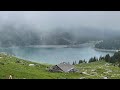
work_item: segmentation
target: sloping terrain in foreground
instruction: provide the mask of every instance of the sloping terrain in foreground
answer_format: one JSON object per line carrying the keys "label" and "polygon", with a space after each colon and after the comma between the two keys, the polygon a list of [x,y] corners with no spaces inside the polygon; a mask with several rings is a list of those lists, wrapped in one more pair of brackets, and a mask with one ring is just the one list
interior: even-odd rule
{"label": "sloping terrain in foreground", "polygon": [[[109,63],[107,63],[103,60],[104,61],[99,61],[88,63],[84,63],[75,65],[76,69],[77,67],[78,72],[72,73],[64,73],[50,72],[49,73],[48,68],[52,66],[53,65],[45,64],[41,64],[33,62],[20,59],[16,57],[4,54],[0,54],[0,79],[8,79],[11,74],[12,76],[12,78],[15,79],[102,79],[106,77],[109,79],[120,79],[120,68],[117,66],[115,66]],[[34,64],[34,66],[29,66],[30,64]]]}

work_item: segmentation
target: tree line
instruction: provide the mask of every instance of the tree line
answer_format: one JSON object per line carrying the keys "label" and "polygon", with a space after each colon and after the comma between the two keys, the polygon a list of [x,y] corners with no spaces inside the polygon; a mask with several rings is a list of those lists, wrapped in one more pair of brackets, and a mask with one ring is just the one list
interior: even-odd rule
{"label": "tree line", "polygon": [[103,40],[103,42],[101,42],[95,45],[96,48],[103,49],[110,49],[119,50],[120,48],[120,39],[112,39],[114,40],[111,39],[109,40]]}
{"label": "tree line", "polygon": [[110,63],[117,64],[118,64],[120,68],[120,51],[117,52],[115,52],[113,56],[111,56],[108,54],[104,56],[100,56],[99,58],[94,57],[90,58],[88,62],[87,62],[84,60],[79,60],[79,62],[78,63],[75,61],[74,60],[73,65],[77,64],[85,63],[89,63],[103,60]]}

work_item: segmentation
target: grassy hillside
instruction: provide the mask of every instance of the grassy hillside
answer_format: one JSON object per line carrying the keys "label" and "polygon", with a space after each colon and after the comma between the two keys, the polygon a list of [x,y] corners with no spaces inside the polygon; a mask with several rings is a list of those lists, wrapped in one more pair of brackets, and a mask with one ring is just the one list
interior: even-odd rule
{"label": "grassy hillside", "polygon": [[[78,70],[78,72],[74,73],[60,73],[50,72],[49,73],[48,68],[52,66],[53,65],[41,64],[33,62],[20,59],[13,56],[2,54],[0,54],[0,79],[8,79],[10,74],[12,75],[14,79],[25,79],[23,78],[28,79],[85,79],[83,78],[88,79],[100,79],[104,77],[107,77],[111,79],[113,78],[118,79],[120,79],[120,68],[117,66],[113,66],[112,64],[108,63],[107,63],[104,61],[98,61],[90,63],[84,63],[76,65],[75,66]],[[35,64],[35,66],[29,66],[29,64]]]}
{"label": "grassy hillside", "polygon": [[120,68],[117,66],[112,65],[111,63],[107,63],[104,61],[98,61],[94,62],[85,64],[80,64],[75,66],[81,71],[79,72],[86,72],[87,73],[83,78],[98,79],[102,79],[104,77],[108,77],[110,79],[120,79]]}

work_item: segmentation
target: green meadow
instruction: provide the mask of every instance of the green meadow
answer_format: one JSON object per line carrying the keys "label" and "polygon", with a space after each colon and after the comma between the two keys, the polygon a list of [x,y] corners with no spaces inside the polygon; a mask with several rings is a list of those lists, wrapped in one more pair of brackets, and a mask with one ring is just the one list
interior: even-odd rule
{"label": "green meadow", "polygon": [[[105,62],[104,60],[88,63],[83,63],[74,65],[77,70],[77,72],[73,73],[56,72],[50,72],[48,69],[52,66],[54,65],[44,64],[42,64],[29,61],[20,59],[14,56],[4,54],[0,54],[0,79],[8,79],[11,74],[14,80],[15,79],[103,79],[104,77],[108,77],[108,79],[120,79],[120,69],[119,67],[114,65],[110,63]],[[29,66],[29,64],[34,64],[34,66]]]}

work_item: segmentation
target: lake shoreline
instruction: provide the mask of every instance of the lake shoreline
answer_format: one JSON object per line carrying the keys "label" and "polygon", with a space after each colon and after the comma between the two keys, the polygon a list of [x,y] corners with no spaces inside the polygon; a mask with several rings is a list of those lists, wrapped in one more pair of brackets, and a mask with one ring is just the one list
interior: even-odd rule
{"label": "lake shoreline", "polygon": [[110,52],[116,52],[120,51],[120,50],[116,50],[108,49],[102,49],[96,48],[94,47],[95,50],[99,51]]}
{"label": "lake shoreline", "polygon": [[[28,47],[30,48],[26,47],[16,47],[6,48],[2,48],[1,47],[0,52],[5,52],[9,54],[11,54],[18,57],[22,59],[38,62],[43,63],[56,64],[60,63],[64,61],[64,62],[68,62],[72,64],[73,62],[74,61],[79,62],[79,60],[84,60],[84,58],[87,62],[91,57],[95,57],[94,56],[98,58],[101,56],[105,56],[107,54],[113,55],[115,53],[113,52],[104,52],[98,51],[94,49],[93,44],[89,44],[91,45],[88,45],[88,47],[86,46],[82,48],[63,48],[65,47],[60,45],[56,47],[54,45],[44,46],[44,45],[40,47],[38,46]],[[53,49],[54,47],[56,49]],[[50,49],[51,47],[52,49]]]}

